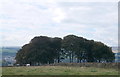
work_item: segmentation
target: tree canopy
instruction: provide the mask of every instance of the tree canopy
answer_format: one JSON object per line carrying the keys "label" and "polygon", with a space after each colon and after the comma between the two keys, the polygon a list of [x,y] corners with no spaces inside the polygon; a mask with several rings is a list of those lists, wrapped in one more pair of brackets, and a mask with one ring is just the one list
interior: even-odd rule
{"label": "tree canopy", "polygon": [[100,62],[102,61],[107,62],[111,62],[113,61],[115,57],[110,47],[109,47],[101,42],[99,42],[92,40],[88,40],[82,37],[79,37],[75,35],[67,35],[62,39],[58,37],[52,38],[53,37],[41,36],[35,37],[27,44],[22,47],[18,52],[15,59],[16,59],[16,63],[23,65],[28,63],[32,65],[38,64],[45,64],[57,62],[59,63],[62,57],[63,58],[65,56],[69,57],[70,61],[70,63],[73,62],[73,58],[76,58],[78,63],[83,61],[86,62]]}

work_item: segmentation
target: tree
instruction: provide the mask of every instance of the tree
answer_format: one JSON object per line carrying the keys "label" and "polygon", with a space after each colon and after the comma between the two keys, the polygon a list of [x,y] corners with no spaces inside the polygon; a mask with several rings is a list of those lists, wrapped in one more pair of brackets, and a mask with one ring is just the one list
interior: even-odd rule
{"label": "tree", "polygon": [[73,60],[75,57],[77,60],[77,62],[87,61],[88,62],[99,62],[103,61],[108,62],[112,62],[114,60],[115,56],[112,51],[111,48],[104,44],[103,43],[92,40],[88,40],[82,37],[79,37],[75,35],[67,35],[62,39],[58,37],[53,38],[45,36],[38,36],[33,38],[30,42],[31,43],[26,44],[20,49],[16,55],[16,63],[18,63],[22,65],[27,64],[35,65],[38,64],[38,65],[41,64],[54,63],[56,59],[59,64],[61,58],[69,57],[70,61],[70,63],[74,61]]}
{"label": "tree", "polygon": [[72,35],[67,35],[69,36],[65,36],[62,41],[62,46],[66,52],[66,55],[69,56],[70,62],[71,63],[72,62],[73,54],[73,40],[74,42],[73,38],[76,36]]}
{"label": "tree", "polygon": [[[70,63],[73,62],[73,58],[77,55],[77,58],[81,59],[79,58],[81,57],[79,57],[81,53],[80,52],[81,50],[80,43],[82,40],[77,36],[73,35],[69,35],[64,37],[62,42],[62,46],[65,50],[68,56],[69,56],[70,62]],[[82,36],[81,38],[83,39]]]}
{"label": "tree", "polygon": [[52,42],[50,46],[52,47],[50,48],[53,48],[56,55],[55,57],[58,61],[59,64],[60,60],[60,57],[62,53],[61,49],[61,45],[62,39],[57,37],[54,38],[50,40],[52,41]]}
{"label": "tree", "polygon": [[100,42],[94,42],[94,45],[92,49],[93,53],[94,59],[95,62],[99,62],[103,61],[108,62],[112,62],[114,59],[115,58],[114,53],[113,53],[111,48],[107,46]]}
{"label": "tree", "polygon": [[40,64],[53,63],[56,58],[58,59],[60,54],[61,44],[61,38],[52,38],[45,36],[39,36],[41,37],[36,37],[31,40],[29,44],[24,45],[21,50],[19,50],[16,56],[17,63],[21,64],[21,65],[29,63],[32,65],[36,64],[36,63]]}
{"label": "tree", "polygon": [[94,40],[87,40],[85,43],[86,55],[87,62],[94,62],[94,58],[92,49],[94,44]]}
{"label": "tree", "polygon": [[77,56],[77,61],[78,63],[82,61],[83,59],[85,62],[86,56],[86,54],[85,43],[87,40],[86,39],[82,37],[78,37],[76,40],[75,52],[76,58]]}

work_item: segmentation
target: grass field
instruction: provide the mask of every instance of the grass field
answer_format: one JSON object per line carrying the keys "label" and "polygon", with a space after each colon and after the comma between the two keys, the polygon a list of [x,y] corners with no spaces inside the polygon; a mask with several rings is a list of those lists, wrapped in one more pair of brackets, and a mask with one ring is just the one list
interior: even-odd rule
{"label": "grass field", "polygon": [[2,70],[2,74],[5,75],[118,75],[118,70],[116,69],[106,69],[102,68],[88,67],[72,67],[68,66],[70,67],[66,66],[32,66],[28,67],[24,66],[25,67],[3,67]]}

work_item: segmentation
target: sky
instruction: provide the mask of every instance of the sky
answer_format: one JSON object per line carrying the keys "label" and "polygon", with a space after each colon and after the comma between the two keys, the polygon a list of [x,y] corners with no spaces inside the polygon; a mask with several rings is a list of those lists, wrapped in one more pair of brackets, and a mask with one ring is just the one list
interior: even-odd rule
{"label": "sky", "polygon": [[1,43],[0,46],[22,46],[25,44],[29,43],[30,40],[36,36],[43,36],[56,37],[60,37],[62,38],[67,35],[72,34],[89,39],[90,40],[100,41],[109,46],[117,46],[118,44],[118,1],[116,0],[90,0],[84,0],[84,2],[81,0],[34,0],[0,0],[0,39]]}

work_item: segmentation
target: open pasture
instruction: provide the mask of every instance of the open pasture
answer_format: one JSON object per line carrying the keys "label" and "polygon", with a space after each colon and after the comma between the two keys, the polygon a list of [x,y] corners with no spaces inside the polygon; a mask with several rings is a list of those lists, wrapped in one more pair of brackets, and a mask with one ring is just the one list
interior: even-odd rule
{"label": "open pasture", "polygon": [[31,66],[27,67],[25,66],[22,66],[18,67],[3,67],[2,70],[2,74],[5,75],[118,75],[118,71],[117,69],[109,68],[103,68],[89,67],[79,67],[65,66]]}

